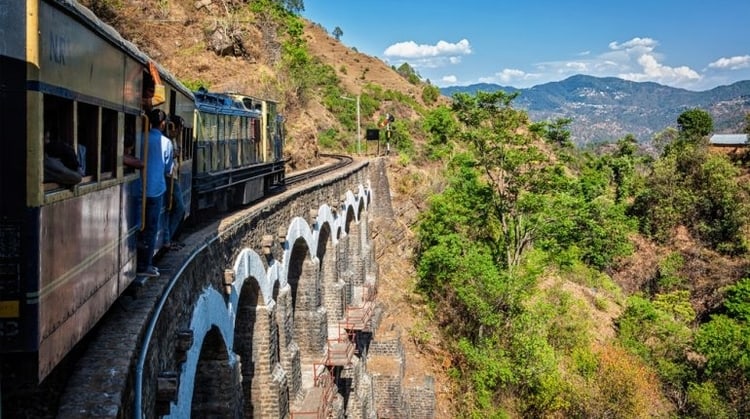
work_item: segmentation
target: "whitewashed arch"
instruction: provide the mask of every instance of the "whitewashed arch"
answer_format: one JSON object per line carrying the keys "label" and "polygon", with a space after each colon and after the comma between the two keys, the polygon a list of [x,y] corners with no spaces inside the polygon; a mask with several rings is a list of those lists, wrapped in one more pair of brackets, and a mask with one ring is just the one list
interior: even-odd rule
{"label": "whitewashed arch", "polygon": [[198,298],[189,327],[193,332],[194,341],[186,356],[186,360],[181,369],[177,401],[171,406],[170,413],[165,417],[174,418],[183,418],[190,417],[195,382],[194,382],[200,355],[205,338],[212,327],[216,326],[220,333],[226,349],[229,363],[236,362],[236,358],[233,354],[234,324],[234,319],[228,312],[224,298],[216,289],[208,286]]}

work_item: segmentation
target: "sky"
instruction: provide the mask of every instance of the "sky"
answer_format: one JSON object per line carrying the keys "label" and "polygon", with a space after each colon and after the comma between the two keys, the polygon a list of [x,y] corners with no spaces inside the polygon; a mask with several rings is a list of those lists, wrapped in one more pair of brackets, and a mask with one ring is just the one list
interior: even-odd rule
{"label": "sky", "polygon": [[612,76],[638,82],[649,81],[694,91],[702,91],[750,78],[750,0],[602,0],[598,1],[540,0],[462,0],[449,2],[416,0],[388,0],[372,1],[350,0],[306,0],[301,15],[310,21],[321,24],[331,35],[336,27],[341,28],[340,42],[397,67],[406,62],[424,79],[439,87],[489,83],[520,88],[561,80],[576,74],[604,77]]}

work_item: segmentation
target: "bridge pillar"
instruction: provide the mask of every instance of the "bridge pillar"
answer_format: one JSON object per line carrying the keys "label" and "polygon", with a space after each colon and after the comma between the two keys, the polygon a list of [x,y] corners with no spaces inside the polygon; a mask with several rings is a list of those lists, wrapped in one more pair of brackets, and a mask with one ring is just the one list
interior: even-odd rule
{"label": "bridge pillar", "polygon": [[278,326],[280,365],[286,377],[289,393],[289,397],[296,397],[301,389],[301,366],[300,351],[298,346],[294,339],[294,315],[291,292],[291,288],[288,284],[279,290],[279,294],[274,297],[277,303],[276,322]]}
{"label": "bridge pillar", "polygon": [[320,263],[318,275],[320,279],[323,303],[327,314],[328,322],[335,322],[343,317],[345,304],[345,282],[339,278],[338,261],[338,253],[330,236],[330,229],[324,229],[320,234],[319,239],[317,256]]}
{"label": "bridge pillar", "polygon": [[278,327],[275,321],[275,303],[255,307],[256,319],[253,329],[252,364],[253,370],[243,377],[247,380],[243,383],[245,390],[244,418],[284,417],[283,412],[288,412],[288,394],[286,377],[279,363]]}

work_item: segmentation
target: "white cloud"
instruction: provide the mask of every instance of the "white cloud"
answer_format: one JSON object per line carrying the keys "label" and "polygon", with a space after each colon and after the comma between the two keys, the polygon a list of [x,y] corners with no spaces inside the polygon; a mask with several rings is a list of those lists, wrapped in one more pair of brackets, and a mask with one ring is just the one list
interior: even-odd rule
{"label": "white cloud", "polygon": [[[530,87],[529,82],[536,81],[556,81],[577,74],[584,74],[600,77],[614,76],[634,81],[651,81],[672,86],[691,86],[704,77],[696,71],[687,66],[670,66],[664,63],[665,58],[655,50],[659,44],[656,40],[646,37],[636,37],[623,42],[615,41],[608,43],[608,48],[599,53],[581,54],[576,54],[576,59],[543,62],[534,64],[534,73],[525,73],[521,76],[517,73],[506,73],[507,69],[495,75],[499,81],[505,78],[513,80],[516,87]],[[744,65],[740,59],[735,59],[734,65]],[[750,57],[747,57],[747,65],[750,66]]]}
{"label": "white cloud", "polygon": [[458,80],[456,76],[454,75],[446,75],[441,78],[441,81],[445,83],[451,84],[455,84],[457,81]]}
{"label": "white cloud", "polygon": [[650,51],[654,49],[658,44],[658,42],[650,38],[643,38],[637,37],[632,39],[621,44],[615,41],[609,43],[609,48],[612,50],[624,50],[641,49],[645,49]]}
{"label": "white cloud", "polygon": [[496,73],[497,79],[503,83],[507,83],[518,80],[522,80],[526,73],[520,70],[514,69],[504,69],[500,72]]}
{"label": "white cloud", "polygon": [[746,55],[742,56],[737,56],[726,58],[721,58],[713,62],[708,65],[709,68],[725,69],[736,70],[746,68],[750,68],[750,55]]}
{"label": "white cloud", "polygon": [[463,39],[455,44],[440,40],[436,45],[418,44],[413,41],[400,42],[387,47],[383,54],[387,57],[402,59],[421,59],[429,57],[454,57],[460,55],[466,55],[471,54],[471,47],[468,39]]}
{"label": "white cloud", "polygon": [[564,73],[568,73],[572,72],[577,73],[587,72],[589,69],[589,64],[585,62],[568,62],[564,64]]}
{"label": "white cloud", "polygon": [[397,65],[406,62],[413,68],[418,69],[432,69],[444,67],[461,63],[462,59],[462,55],[467,55],[472,53],[471,47],[468,40],[464,39],[456,43],[451,43],[440,40],[436,45],[430,45],[418,44],[412,41],[401,42],[391,45],[384,51],[385,61]]}
{"label": "white cloud", "polygon": [[528,73],[518,69],[514,69],[506,68],[490,77],[481,77],[477,80],[481,83],[499,83],[505,85],[517,86],[518,85],[525,85],[540,78],[540,74],[534,73]]}
{"label": "white cloud", "polygon": [[655,56],[648,54],[644,54],[638,58],[638,63],[641,67],[642,71],[638,73],[623,73],[618,75],[618,77],[634,81],[653,81],[670,85],[678,85],[690,81],[701,80],[700,74],[686,66],[674,67],[665,66],[657,61]]}

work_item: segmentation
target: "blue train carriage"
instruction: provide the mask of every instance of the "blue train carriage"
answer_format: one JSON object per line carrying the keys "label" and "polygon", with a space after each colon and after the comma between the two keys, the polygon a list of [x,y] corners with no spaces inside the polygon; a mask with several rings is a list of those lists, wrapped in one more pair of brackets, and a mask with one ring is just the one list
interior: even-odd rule
{"label": "blue train carriage", "polygon": [[[145,87],[151,79],[149,59],[87,9],[70,0],[3,1],[0,14],[0,114],[2,151],[0,155],[0,347],[3,364],[30,361],[27,378],[41,381],[105,313],[135,277],[135,236],[139,227],[137,218],[130,215],[134,199],[130,186],[141,174],[127,170],[122,161],[126,142],[134,142],[138,151],[145,124],[142,118]],[[192,93],[159,68],[165,86],[166,109],[190,122],[194,107]],[[185,166],[191,167],[192,149],[183,146]],[[189,125],[183,128],[183,139],[193,136]]]}
{"label": "blue train carriage", "polygon": [[234,93],[214,93],[202,88],[194,92],[196,103],[194,139],[195,148],[193,188],[193,211],[212,209],[223,211],[258,200],[284,185],[283,132],[283,118],[278,114],[276,102]]}

